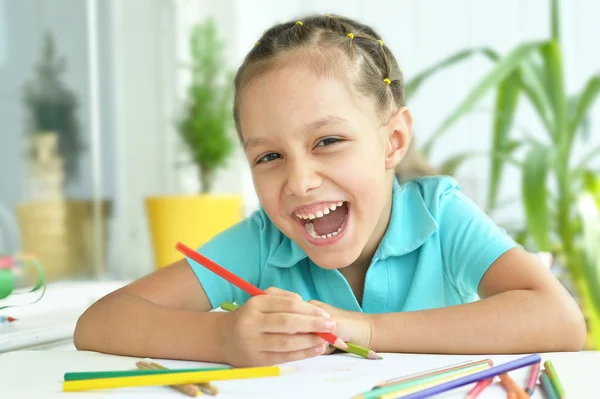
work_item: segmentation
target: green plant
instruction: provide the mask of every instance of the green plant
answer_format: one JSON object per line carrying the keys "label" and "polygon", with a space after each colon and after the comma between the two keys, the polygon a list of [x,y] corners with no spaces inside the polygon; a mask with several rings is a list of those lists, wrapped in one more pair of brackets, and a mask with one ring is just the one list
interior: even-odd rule
{"label": "green plant", "polygon": [[[547,40],[523,43],[517,46],[505,56],[498,57],[496,53],[490,50],[483,51],[494,63],[490,71],[481,79],[467,96],[433,133],[423,147],[424,155],[429,155],[437,139],[460,118],[467,114],[491,91],[495,90],[491,149],[488,154],[490,161],[490,178],[488,193],[487,211],[491,213],[497,208],[499,191],[504,169],[507,164],[515,166],[521,171],[522,201],[525,213],[525,226],[518,234],[519,239],[529,250],[552,251],[569,272],[568,276],[579,297],[584,301],[589,312],[600,315],[600,299],[592,294],[600,292],[600,281],[589,277],[583,257],[582,239],[583,235],[582,218],[577,208],[577,198],[584,189],[585,176],[599,172],[593,168],[592,163],[600,153],[600,148],[594,148],[577,161],[573,159],[573,148],[577,137],[586,138],[586,117],[593,103],[600,93],[600,74],[591,77],[581,92],[570,96],[565,92],[564,63],[560,38],[558,0],[550,0],[551,12],[551,37]],[[543,140],[537,139],[526,133],[519,137],[514,137],[514,117],[521,98],[528,100],[540,121],[547,136]],[[453,157],[455,166],[473,156],[482,155],[467,151]],[[429,69],[432,74],[444,68],[443,62]],[[521,160],[516,155],[516,148],[526,153]],[[597,332],[596,345],[600,348],[600,328]],[[474,50],[461,52],[467,56],[474,54]]]}
{"label": "green plant", "polygon": [[232,152],[234,143],[229,131],[232,115],[232,73],[223,70],[224,60],[222,54],[223,45],[217,37],[216,27],[213,20],[209,19],[205,23],[194,26],[189,42],[191,82],[188,91],[187,103],[184,108],[184,114],[178,122],[178,130],[181,137],[191,154],[192,161],[198,166],[200,175],[201,192],[206,193],[211,191],[217,169],[224,166],[228,157]]}
{"label": "green plant", "polygon": [[65,175],[65,183],[77,176],[78,171],[77,164],[78,158],[83,148],[76,116],[77,100],[73,92],[66,88],[60,79],[60,75],[66,70],[66,59],[57,57],[53,36],[48,32],[45,36],[42,52],[42,56],[37,65],[35,79],[25,84],[23,90],[23,98],[27,111],[27,132],[33,135],[54,132],[58,135],[58,144],[59,152],[63,160]]}

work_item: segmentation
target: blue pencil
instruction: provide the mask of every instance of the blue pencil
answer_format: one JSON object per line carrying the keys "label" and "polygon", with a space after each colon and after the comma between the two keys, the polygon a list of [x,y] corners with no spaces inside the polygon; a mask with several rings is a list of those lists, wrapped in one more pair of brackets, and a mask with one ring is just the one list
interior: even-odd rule
{"label": "blue pencil", "polygon": [[[408,399],[423,399],[460,387],[483,380],[485,380],[513,370],[528,366],[541,361],[541,358],[539,354],[533,354],[502,364],[498,365],[482,371],[450,381],[441,384],[436,386],[425,389],[421,391],[406,395],[399,392],[397,398]],[[393,393],[385,396],[386,399],[394,397]]]}

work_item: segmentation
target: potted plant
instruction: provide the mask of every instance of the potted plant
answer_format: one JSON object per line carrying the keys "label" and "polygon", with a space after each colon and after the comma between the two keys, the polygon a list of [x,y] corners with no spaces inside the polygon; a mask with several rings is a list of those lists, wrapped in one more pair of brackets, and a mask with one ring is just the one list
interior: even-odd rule
{"label": "potted plant", "polygon": [[64,72],[66,67],[65,59],[57,56],[53,36],[49,32],[45,35],[41,58],[37,65],[35,78],[24,85],[24,92],[23,99],[27,112],[27,131],[30,141],[28,148],[28,154],[31,178],[38,186],[32,198],[39,199],[62,198],[64,194],[64,186],[78,176],[78,159],[83,149],[79,126],[76,116],[77,106],[77,99],[73,92],[67,88],[61,80],[61,76]]}
{"label": "potted plant", "polygon": [[[35,77],[23,86],[23,101],[26,111],[27,163],[29,190],[27,201],[17,204],[17,212],[23,248],[27,252],[35,253],[45,265],[48,280],[85,275],[90,275],[94,263],[92,233],[92,223],[103,223],[103,234],[107,225],[104,219],[109,218],[110,206],[107,200],[102,202],[102,220],[94,221],[92,201],[83,199],[67,199],[65,191],[67,185],[79,177],[78,165],[81,154],[85,150],[77,118],[77,96],[61,81],[61,76],[66,70],[66,59],[58,56],[52,34],[48,32],[44,37],[41,56],[36,67]],[[103,238],[101,254],[105,251]]]}
{"label": "potted plant", "polygon": [[233,152],[235,139],[231,132],[232,113],[233,75],[224,69],[223,44],[218,38],[215,23],[211,18],[204,23],[194,26],[191,33],[189,43],[191,82],[187,90],[187,97],[176,126],[181,140],[189,154],[190,159],[198,169],[200,188],[198,195],[150,197],[146,201],[156,265],[160,267],[167,265],[178,259],[180,255],[174,248],[176,241],[184,241],[196,246],[202,244],[220,232],[241,220],[243,211],[241,195],[218,195],[213,192],[213,186],[218,170],[226,165]]}
{"label": "potted plant", "polygon": [[[573,154],[576,139],[588,137],[587,115],[600,93],[600,74],[592,75],[581,92],[570,95],[565,92],[564,65],[560,37],[558,0],[550,0],[551,12],[551,37],[545,40],[520,44],[503,57],[491,49],[472,49],[463,51],[446,59],[417,76],[408,87],[414,92],[427,77],[445,67],[475,54],[484,54],[494,63],[493,67],[475,86],[421,148],[426,157],[438,138],[442,136],[453,123],[470,112],[479,101],[492,90],[497,94],[493,114],[491,150],[485,154],[469,151],[455,155],[446,164],[451,163],[454,169],[470,157],[483,155],[490,158],[490,175],[487,212],[491,214],[499,207],[498,199],[503,170],[508,165],[518,168],[521,173],[522,203],[525,213],[524,225],[512,230],[512,235],[529,250],[552,252],[557,261],[556,270],[559,277],[578,299],[588,321],[589,334],[588,347],[600,348],[600,288],[600,261],[590,261],[590,250],[585,248],[585,220],[577,201],[584,193],[587,181],[600,172],[591,164],[600,154],[600,148],[593,148],[580,159],[574,159]],[[547,137],[538,140],[526,132],[519,137],[514,136],[514,115],[522,98],[529,102],[540,120]],[[517,148],[526,154],[520,160],[516,155]]]}

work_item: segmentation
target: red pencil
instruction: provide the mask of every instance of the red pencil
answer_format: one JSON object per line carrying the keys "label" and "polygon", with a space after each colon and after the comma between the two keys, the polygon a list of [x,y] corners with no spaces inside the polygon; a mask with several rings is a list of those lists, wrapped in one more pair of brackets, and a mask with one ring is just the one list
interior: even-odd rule
{"label": "red pencil", "polygon": [[531,396],[533,393],[535,389],[537,381],[539,377],[540,369],[540,363],[535,363],[531,366],[526,387],[525,392]]}
{"label": "red pencil", "polygon": [[486,388],[492,383],[493,379],[494,378],[490,378],[488,379],[479,381],[468,393],[465,398],[466,399],[474,399]]}
{"label": "red pencil", "polygon": [[[262,295],[266,295],[266,293],[212,261],[199,253],[179,242],[175,245],[177,250],[213,272],[236,286],[252,296]],[[330,333],[314,333],[332,345],[340,347],[345,350],[348,346],[344,342],[335,335]]]}

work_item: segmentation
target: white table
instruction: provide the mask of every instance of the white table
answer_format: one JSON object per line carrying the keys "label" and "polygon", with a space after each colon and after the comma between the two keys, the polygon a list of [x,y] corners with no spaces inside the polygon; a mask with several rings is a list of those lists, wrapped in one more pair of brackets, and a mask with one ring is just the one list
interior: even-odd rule
{"label": "white table", "polygon": [[[346,354],[329,356],[321,356],[313,359],[287,364],[296,368],[296,372],[282,377],[248,380],[213,382],[221,390],[216,399],[228,399],[243,398],[248,399],[271,398],[302,399],[311,398],[348,399],[371,388],[375,383],[386,379],[455,363],[460,361],[490,358],[499,364],[515,358],[515,356],[460,356],[383,354],[384,360],[372,361]],[[168,387],[143,387],[83,392],[62,392],[62,380],[65,372],[133,369],[137,359],[89,352],[46,350],[16,351],[0,355],[1,397],[13,399],[37,398],[44,399],[155,399],[182,399],[186,396]],[[542,354],[543,360],[551,360],[559,374],[569,399],[594,399],[600,397],[597,381],[600,365],[600,352]],[[482,393],[478,399],[505,399],[507,394],[497,380]],[[185,367],[204,367],[209,365],[205,363],[158,360],[170,368]],[[435,397],[445,399],[462,399],[471,386],[467,386]],[[510,372],[511,377],[520,385],[525,385],[528,368]],[[538,387],[531,399],[542,399],[543,395]]]}
{"label": "white table", "polygon": [[[18,319],[15,323],[0,323],[0,353],[24,349],[38,349],[55,347],[72,348],[72,338],[77,319],[92,303],[127,283],[122,281],[66,281],[48,284],[46,293],[39,302],[25,306],[10,308],[0,311],[0,315],[12,316]],[[32,293],[32,299],[40,295]]]}

